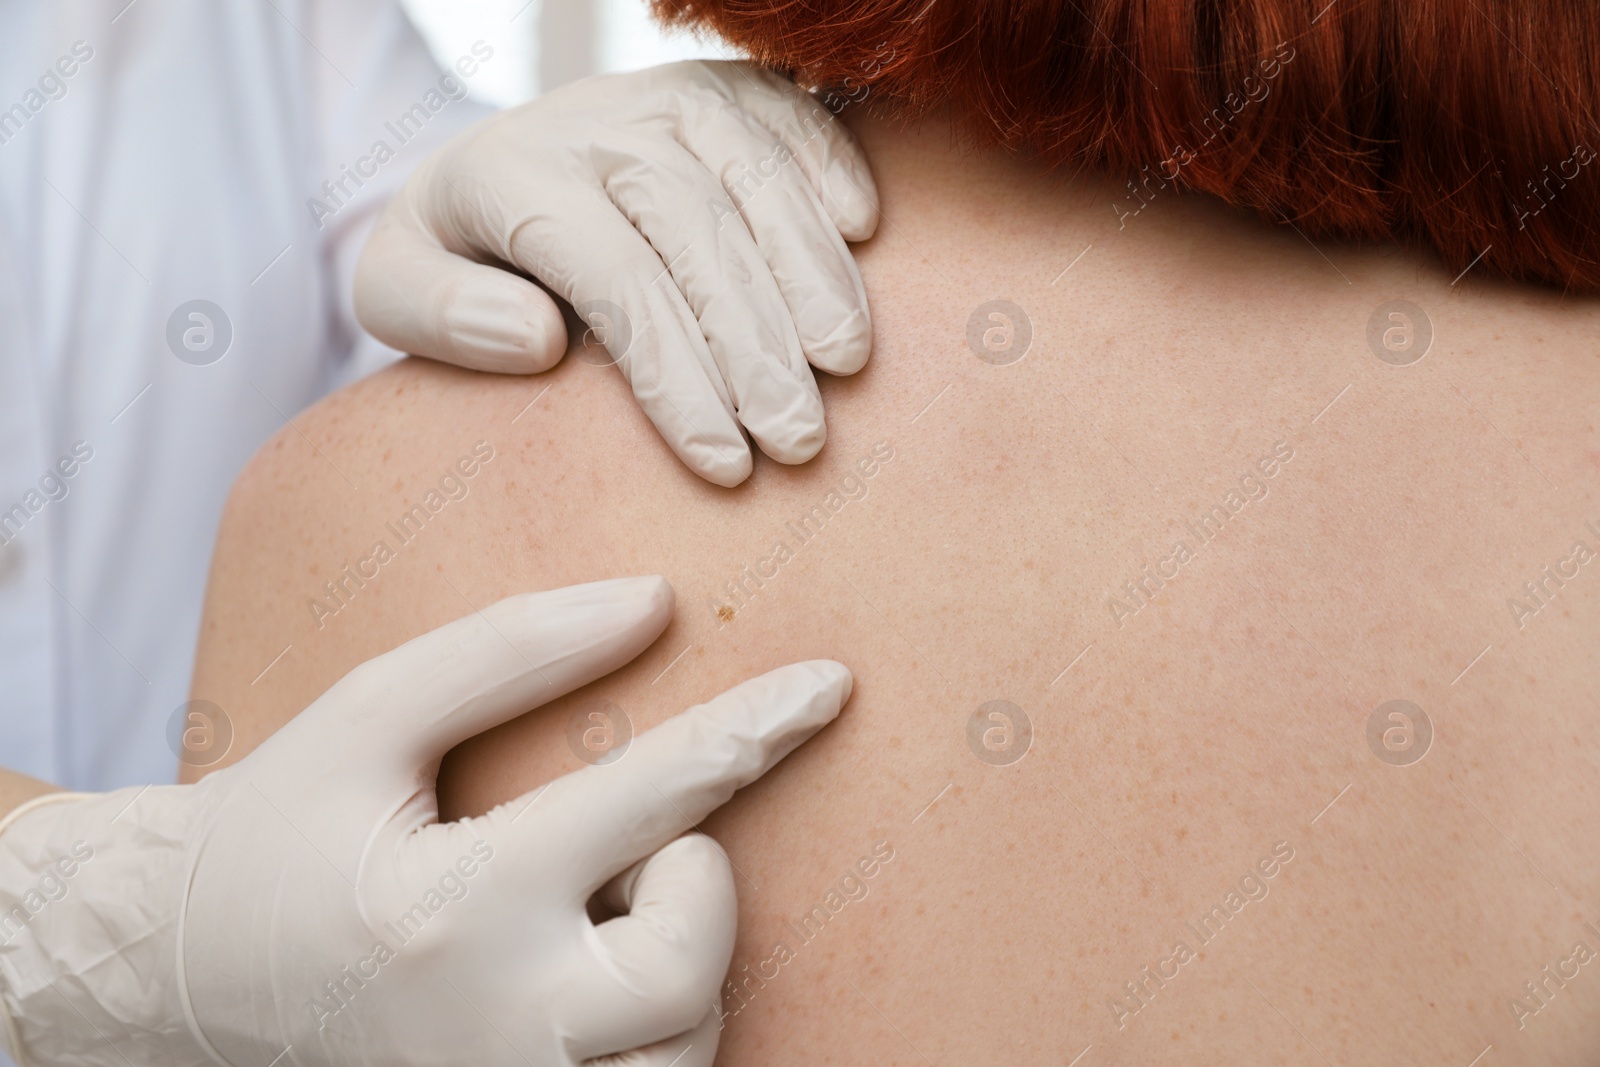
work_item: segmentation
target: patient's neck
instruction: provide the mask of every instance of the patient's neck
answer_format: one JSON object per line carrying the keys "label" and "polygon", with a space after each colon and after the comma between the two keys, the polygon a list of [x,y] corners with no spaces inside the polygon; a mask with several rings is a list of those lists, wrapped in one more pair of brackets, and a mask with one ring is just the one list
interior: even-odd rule
{"label": "patient's neck", "polygon": [[1118,253],[1136,249],[1143,260],[1170,258],[1187,266],[1185,282],[1233,284],[1228,256],[1245,255],[1254,262],[1275,259],[1311,268],[1305,277],[1331,294],[1360,282],[1358,275],[1371,270],[1374,282],[1393,275],[1440,274],[1430,251],[1401,248],[1397,243],[1347,242],[1318,236],[1313,243],[1301,232],[1165,179],[1151,168],[1134,177],[1051,168],[1001,148],[975,146],[958,131],[947,111],[936,111],[915,120],[898,120],[855,109],[842,116],[868,154],[883,204],[881,233],[895,230],[897,218],[913,211],[940,220],[940,229],[951,236],[991,244],[1003,240],[1013,256],[1040,255],[1041,268],[1065,250],[1073,255],[1091,245],[1103,252],[1113,240]]}
{"label": "patient's neck", "polygon": [[[958,132],[947,110],[936,110],[913,120],[897,120],[857,109],[842,116],[866,150],[879,185],[892,191],[914,185],[919,202],[949,206],[957,218],[991,219],[1003,225],[1007,219],[1029,227],[1031,221],[1090,222],[1099,230],[1106,221],[1119,230],[1162,210],[1170,217],[1193,209],[1207,216],[1232,212],[1208,195],[1189,192],[1179,195],[1177,186],[1153,177],[1141,182],[1123,182],[1101,173],[1050,168],[996,147],[974,147]],[[888,226],[894,227],[893,205],[884,205]]]}
{"label": "patient's neck", "polygon": [[1000,148],[975,146],[957,130],[948,111],[941,109],[912,120],[898,120],[860,110],[847,111],[842,117],[866,150],[878,181],[893,187],[914,182],[921,195],[965,209],[974,206],[998,214],[1042,213],[1057,217],[1090,210],[1112,217],[1106,204],[1129,193],[1112,179],[1096,174],[1070,174],[1058,169],[1052,170]]}

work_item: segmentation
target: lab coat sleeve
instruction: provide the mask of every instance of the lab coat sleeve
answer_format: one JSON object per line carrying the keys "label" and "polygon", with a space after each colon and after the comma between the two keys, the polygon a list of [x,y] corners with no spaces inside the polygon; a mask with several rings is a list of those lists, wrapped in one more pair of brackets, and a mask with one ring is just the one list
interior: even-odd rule
{"label": "lab coat sleeve", "polygon": [[332,389],[376,370],[400,356],[361,328],[353,311],[352,286],[356,263],[367,235],[383,206],[421,161],[454,135],[494,110],[474,98],[474,79],[461,72],[479,66],[482,54],[447,70],[433,56],[397,0],[308,0],[302,21],[310,48],[306,68],[314,145],[307,181],[308,203],[330,287],[327,304],[333,317],[327,386]]}

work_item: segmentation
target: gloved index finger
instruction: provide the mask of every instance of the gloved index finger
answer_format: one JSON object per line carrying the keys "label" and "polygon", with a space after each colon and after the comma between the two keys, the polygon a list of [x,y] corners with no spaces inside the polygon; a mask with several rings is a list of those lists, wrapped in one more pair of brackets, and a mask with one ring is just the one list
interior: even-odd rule
{"label": "gloved index finger", "polygon": [[853,682],[849,669],[834,661],[818,660],[788,665],[745,682],[637,736],[624,756],[614,763],[589,767],[552,782],[528,816],[510,825],[517,803],[502,808],[510,844],[545,874],[559,869],[578,900],[585,899],[622,870],[683,834],[835,718],[850,694]]}

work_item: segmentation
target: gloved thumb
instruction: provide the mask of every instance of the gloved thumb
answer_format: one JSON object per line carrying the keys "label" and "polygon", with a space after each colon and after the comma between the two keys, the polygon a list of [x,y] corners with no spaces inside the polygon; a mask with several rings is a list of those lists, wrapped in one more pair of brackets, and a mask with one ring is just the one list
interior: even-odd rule
{"label": "gloved thumb", "polygon": [[398,201],[388,209],[371,234],[359,259],[354,284],[355,311],[361,324],[380,341],[399,350],[480,371],[521,374],[541,372],[557,364],[567,349],[567,335],[560,309],[540,287],[508,269],[478,263],[450,251],[418,221],[406,205]]}

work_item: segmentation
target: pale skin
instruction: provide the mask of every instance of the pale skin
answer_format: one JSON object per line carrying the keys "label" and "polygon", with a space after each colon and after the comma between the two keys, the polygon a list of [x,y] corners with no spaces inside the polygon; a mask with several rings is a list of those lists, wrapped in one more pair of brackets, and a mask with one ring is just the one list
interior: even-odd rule
{"label": "pale skin", "polygon": [[[1156,194],[1144,209],[1110,181],[1064,182],[997,155],[958,152],[937,120],[914,131],[858,122],[881,187],[885,224],[858,252],[875,312],[875,357],[858,377],[823,381],[831,438],[819,459],[799,469],[764,463],[733,492],[699,482],[662,445],[613,370],[572,359],[536,379],[497,379],[412,360],[323,402],[263,450],[234,491],[215,560],[194,690],[232,717],[236,760],[361,660],[508,594],[624,574],[663,573],[679,593],[675,623],[635,664],[580,693],[459,748],[444,764],[440,790],[446,817],[476,812],[578,766],[567,724],[603,698],[625,709],[637,731],[756,672],[805,657],[837,657],[855,670],[856,694],[841,719],[706,823],[740,870],[741,917],[720,1063],[991,1063],[1125,1063],[1460,1064],[1589,1064],[1600,1041],[1600,959],[1579,961],[1575,945],[1600,953],[1600,786],[1596,776],[1600,559],[1573,563],[1575,541],[1600,553],[1600,371],[1596,301],[1455,276],[1416,252],[1309,241],[1195,197]],[[1425,757],[1406,767],[1379,760],[1367,737],[1375,709],[1397,698],[1424,708],[1435,734]],[[1434,333],[1427,356],[1407,367],[1380,360],[1367,341],[1374,310],[1398,298],[1422,308]],[[969,744],[968,719],[994,699],[1020,705],[1032,722],[1032,749],[1009,766],[984,762]],[[998,367],[968,347],[969,316],[995,298],[1024,308],[1033,334],[1024,359]],[[387,529],[482,440],[495,450],[409,544]],[[323,590],[348,565],[376,574],[338,602]],[[1380,720],[1377,750],[1406,753],[1406,720]],[[827,523],[803,543],[790,528],[816,504]],[[794,929],[816,904],[828,919],[809,944]],[[1207,540],[1189,527],[1213,507],[1225,515]],[[880,841],[894,856],[859,872]],[[381,539],[393,558],[363,565]]]}
{"label": "pale skin", "polygon": [[4,817],[23,804],[45,794],[60,791],[58,787],[38,779],[12,771],[0,769],[0,819]]}

